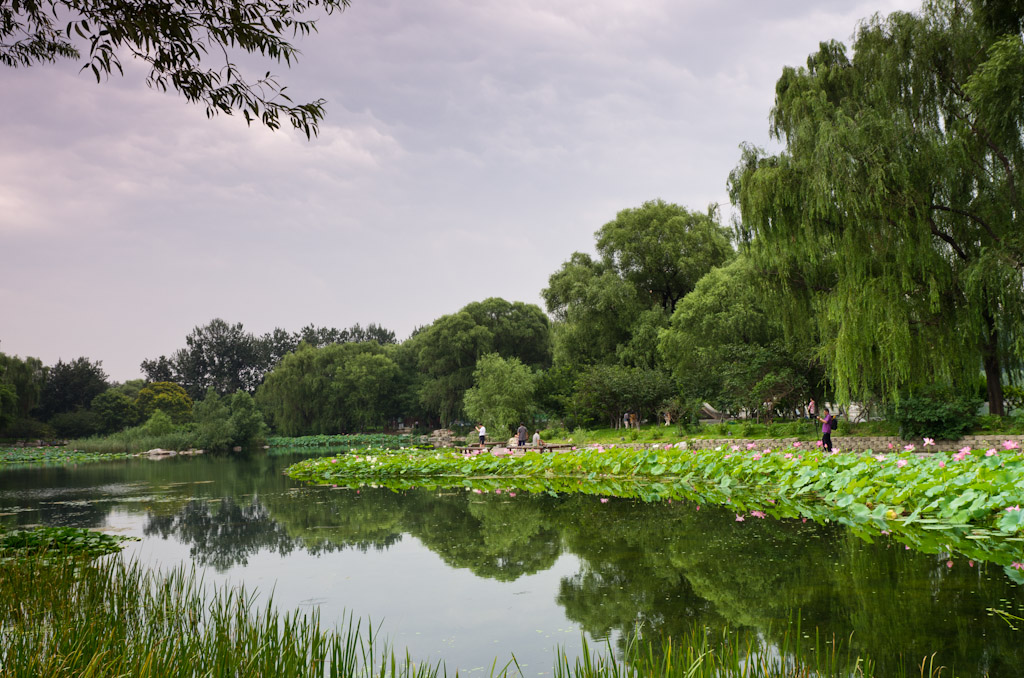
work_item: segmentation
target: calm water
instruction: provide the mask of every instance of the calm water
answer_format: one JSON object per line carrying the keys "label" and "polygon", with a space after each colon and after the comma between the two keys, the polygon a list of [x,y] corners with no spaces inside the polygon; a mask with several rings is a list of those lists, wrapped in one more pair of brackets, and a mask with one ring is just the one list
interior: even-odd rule
{"label": "calm water", "polygon": [[0,470],[0,519],[7,528],[39,524],[91,527],[141,537],[126,553],[159,567],[195,562],[209,582],[241,583],[272,595],[280,610],[318,606],[325,621],[367,617],[399,648],[408,647],[414,658],[440,660],[465,675],[487,675],[495,658],[502,666],[514,653],[525,674],[550,675],[555,645],[577,651],[581,637],[616,642],[639,622],[648,634],[677,633],[698,624],[752,628],[772,640],[796,617],[806,633],[851,638],[855,651],[872,655],[889,672],[936,652],[939,663],[955,667],[959,676],[1024,677],[1024,635],[987,610],[995,607],[1024,617],[1024,591],[1007,579],[1001,567],[956,560],[950,569],[945,558],[908,551],[896,542],[865,543],[836,526],[752,518],[737,523],[732,512],[686,503],[648,505],[611,499],[475,493],[336,489],[305,486],[283,477],[282,468],[310,453],[290,455],[253,454],[150,461],[137,460],[51,469]]}

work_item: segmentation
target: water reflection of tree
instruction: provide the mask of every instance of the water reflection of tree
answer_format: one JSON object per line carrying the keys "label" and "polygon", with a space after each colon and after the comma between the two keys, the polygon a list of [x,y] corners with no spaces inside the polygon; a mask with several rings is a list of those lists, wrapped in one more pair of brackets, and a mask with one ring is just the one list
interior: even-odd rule
{"label": "water reflection of tree", "polygon": [[[1017,615],[1024,605],[1024,593],[1014,587],[999,570],[958,560],[951,569],[944,558],[915,553],[894,542],[866,543],[839,526],[752,518],[737,523],[734,512],[705,506],[698,512],[693,504],[646,505],[615,501],[603,505],[588,497],[561,502],[556,523],[569,550],[585,561],[581,572],[562,581],[558,598],[568,617],[599,637],[616,630],[628,632],[639,622],[647,636],[678,636],[694,625],[746,627],[779,645],[791,622],[799,618],[805,632],[817,630],[823,639],[837,638],[852,645],[855,654],[870,655],[879,665],[878,675],[900,675],[936,651],[938,661],[968,675],[1024,675],[1024,645],[1021,634],[985,612],[986,606],[1012,600]],[[807,657],[813,640],[791,638],[789,643],[802,642]]]}
{"label": "water reflection of tree", "polygon": [[226,497],[215,503],[204,500],[191,500],[175,513],[168,515],[149,514],[144,533],[148,536],[159,536],[165,539],[172,535],[182,542],[189,544],[192,558],[201,564],[223,571],[237,564],[246,564],[250,556],[261,550],[269,550],[284,555],[294,550],[297,541],[287,534],[284,527],[270,516],[266,509],[255,497],[246,505],[238,504],[233,497]]}
{"label": "water reflection of tree", "polygon": [[526,498],[513,500],[506,495],[457,492],[436,497],[418,493],[417,510],[410,513],[409,531],[451,566],[467,568],[477,575],[504,581],[513,581],[526,574],[530,574],[550,568],[562,552],[561,537],[552,526],[542,498]]}

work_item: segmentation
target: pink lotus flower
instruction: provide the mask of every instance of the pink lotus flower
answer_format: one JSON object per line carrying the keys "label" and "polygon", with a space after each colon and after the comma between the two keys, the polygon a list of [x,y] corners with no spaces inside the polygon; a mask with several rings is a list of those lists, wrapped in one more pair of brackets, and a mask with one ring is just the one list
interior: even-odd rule
{"label": "pink lotus flower", "polygon": [[1016,506],[1007,507],[1004,511],[1011,512],[1019,512],[1021,509],[1019,505],[1014,505]]}
{"label": "pink lotus flower", "polygon": [[338,463],[338,460],[336,459],[332,459],[331,458],[330,463],[334,464]]}
{"label": "pink lotus flower", "polygon": [[769,498],[767,501],[769,502],[769,503],[774,505],[776,503],[774,499]]}
{"label": "pink lotus flower", "polygon": [[1014,562],[1009,566],[1012,568],[1020,570],[1024,570],[1024,563],[1020,562]]}
{"label": "pink lotus flower", "polygon": [[700,505],[697,505],[696,508],[697,511],[701,510],[700,509]]}
{"label": "pink lotus flower", "polygon": [[730,449],[734,452],[736,452],[740,450],[740,447],[737,445],[732,445]]}
{"label": "pink lotus flower", "polygon": [[994,449],[990,449],[986,451],[985,456],[988,457],[996,456],[998,454],[996,450]]}
{"label": "pink lotus flower", "polygon": [[798,448],[802,446],[802,443],[799,441],[797,441],[792,445],[796,448]]}
{"label": "pink lotus flower", "polygon": [[914,445],[912,444],[908,444],[903,447],[904,451],[912,452],[916,449]]}
{"label": "pink lotus flower", "polygon": [[802,523],[806,523],[807,522],[807,518],[805,517],[802,518]]}
{"label": "pink lotus flower", "polygon": [[821,447],[823,446],[823,442],[819,440],[820,441],[816,441],[816,445],[817,447]]}
{"label": "pink lotus flower", "polygon": [[732,455],[730,454],[728,454],[724,456],[723,459],[730,459]]}
{"label": "pink lotus flower", "polygon": [[757,461],[762,459],[762,455],[760,453],[756,453],[752,456],[752,460]]}
{"label": "pink lotus flower", "polygon": [[901,468],[906,466],[908,462],[904,459],[899,459],[896,463],[897,467]]}
{"label": "pink lotus flower", "polygon": [[791,453],[786,453],[784,456],[785,459],[792,459],[794,455]]}
{"label": "pink lotus flower", "polygon": [[738,514],[736,514],[736,522],[743,522],[745,519],[742,515]]}
{"label": "pink lotus flower", "polygon": [[751,516],[763,519],[767,515],[763,512],[758,510],[754,510],[750,512]]}
{"label": "pink lotus flower", "polygon": [[894,446],[892,442],[888,443],[888,449],[894,449]]}
{"label": "pink lotus flower", "polygon": [[501,489],[496,489],[495,492],[495,494],[501,494]]}
{"label": "pink lotus flower", "polygon": [[957,451],[962,454],[966,455],[970,453],[971,449],[969,446],[964,446]]}
{"label": "pink lotus flower", "polygon": [[878,454],[873,456],[875,459],[880,462],[885,461],[886,457],[884,456],[886,455]]}
{"label": "pink lotus flower", "polygon": [[747,450],[752,449],[756,446],[756,443],[747,443],[746,446]]}
{"label": "pink lotus flower", "polygon": [[945,468],[946,466],[946,462],[944,461],[940,461],[938,464],[939,468]]}
{"label": "pink lotus flower", "polygon": [[935,445],[935,442],[933,438],[930,438],[926,437],[922,440],[924,440],[924,446],[926,447]]}
{"label": "pink lotus flower", "polygon": [[604,504],[609,502],[609,498],[603,497],[601,498],[600,499],[600,503]]}
{"label": "pink lotus flower", "polygon": [[946,562],[947,568],[952,568],[953,566],[953,561],[950,560]]}
{"label": "pink lotus flower", "polygon": [[769,448],[767,448],[763,450],[763,454],[765,454],[766,455],[771,453],[771,449]]}
{"label": "pink lotus flower", "polygon": [[510,492],[509,491],[508,496],[513,497],[517,496],[515,492]]}
{"label": "pink lotus flower", "polygon": [[482,494],[482,490],[478,489],[473,489],[473,493],[480,494]]}
{"label": "pink lotus flower", "polygon": [[1005,440],[1002,444],[1005,450],[1017,449],[1021,446],[1015,441],[1009,440]]}

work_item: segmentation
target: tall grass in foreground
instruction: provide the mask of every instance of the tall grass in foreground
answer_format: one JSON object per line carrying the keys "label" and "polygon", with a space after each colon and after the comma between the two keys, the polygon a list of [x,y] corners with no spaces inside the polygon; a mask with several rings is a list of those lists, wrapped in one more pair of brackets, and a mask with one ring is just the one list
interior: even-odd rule
{"label": "tall grass in foreground", "polygon": [[[398,655],[372,629],[350,619],[339,628],[323,630],[317,611],[276,613],[271,600],[259,608],[243,588],[220,588],[207,593],[194,571],[179,568],[167,573],[154,572],[116,557],[95,561],[69,560],[43,555],[8,560],[0,565],[0,675],[4,678],[38,677],[237,678],[257,677],[290,678],[433,678],[447,674],[443,664],[415,663],[408,654]],[[657,643],[642,637],[631,638],[621,660],[607,644],[601,652],[592,652],[585,641],[578,659],[558,649],[553,674],[557,678],[840,678],[872,678],[874,665],[853,656],[834,640],[803,645],[799,628],[785,635],[779,646],[765,644],[756,633],[713,633],[696,624],[686,636]],[[519,675],[514,661],[500,669],[496,660],[490,676],[500,678]],[[956,678],[938,667],[922,665],[919,675],[925,678]]]}
{"label": "tall grass in foreground", "polygon": [[322,630],[318,613],[298,611],[283,615],[276,612],[271,601],[259,609],[244,588],[222,588],[208,597],[194,573],[180,568],[166,574],[155,573],[116,557],[92,563],[62,562],[39,557],[12,560],[0,566],[0,677],[100,677],[131,676],[139,678],[204,677],[330,677],[429,678],[441,675],[442,667],[415,663],[407,656],[399,657],[375,637],[372,628],[363,633],[360,623],[350,621],[339,629]]}

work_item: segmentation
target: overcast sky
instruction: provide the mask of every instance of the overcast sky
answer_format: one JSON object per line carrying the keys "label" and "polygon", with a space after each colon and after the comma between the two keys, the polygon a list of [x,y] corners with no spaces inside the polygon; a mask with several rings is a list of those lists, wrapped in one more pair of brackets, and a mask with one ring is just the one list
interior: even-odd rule
{"label": "overcast sky", "polygon": [[301,133],[248,128],[240,117],[206,118],[204,109],[147,88],[139,65],[101,84],[69,63],[0,72],[0,352],[40,357],[47,365],[81,356],[100,361],[115,381],[140,377],[139,362],[180,349],[191,329],[218,316],[258,334],[280,327],[293,331],[310,324],[339,327],[376,322],[406,338],[413,328],[491,295],[540,305],[548,277],[575,251],[593,251],[594,232],[621,210],[658,197],[699,211],[719,202],[729,216],[726,180],[744,141],[768,147],[768,118],[776,81],[785,65],[802,65],[820,41],[835,38],[848,42],[860,18],[919,7],[919,0],[646,0],[634,3],[608,0],[353,0],[349,10],[322,19],[319,33],[299,42],[303,54],[292,70],[264,63],[251,72],[275,71],[296,100],[328,99],[320,137],[308,142]]}

